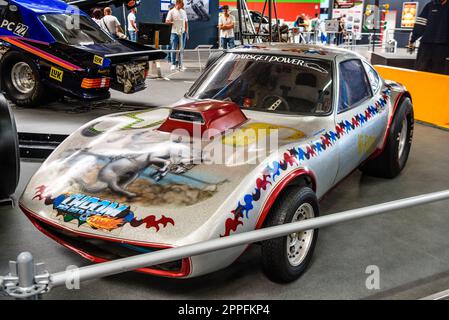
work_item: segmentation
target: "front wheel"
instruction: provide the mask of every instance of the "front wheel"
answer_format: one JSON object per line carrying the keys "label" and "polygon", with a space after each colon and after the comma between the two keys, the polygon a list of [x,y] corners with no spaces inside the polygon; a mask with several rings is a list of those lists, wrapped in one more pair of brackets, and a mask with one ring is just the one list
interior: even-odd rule
{"label": "front wheel", "polygon": [[414,121],[414,117],[412,104],[410,98],[404,98],[400,103],[394,117],[389,131],[384,149],[381,154],[377,157],[368,161],[360,167],[362,172],[374,176],[386,178],[394,178],[402,171],[406,164],[410,152],[413,135]]}
{"label": "front wheel", "polygon": [[45,88],[41,81],[39,72],[35,64],[31,59],[20,53],[15,51],[8,51],[1,60],[1,72],[2,88],[5,92],[8,98],[17,105],[22,106],[34,106],[43,100]]}
{"label": "front wheel", "polygon": [[[285,283],[293,281],[300,277],[307,268],[312,257],[318,234],[318,229],[299,232],[280,238],[267,240],[262,242],[262,265],[265,273],[272,281]],[[277,199],[263,227],[267,227],[314,218],[319,215],[319,210],[318,201],[313,190],[307,187],[297,188],[292,187]]]}

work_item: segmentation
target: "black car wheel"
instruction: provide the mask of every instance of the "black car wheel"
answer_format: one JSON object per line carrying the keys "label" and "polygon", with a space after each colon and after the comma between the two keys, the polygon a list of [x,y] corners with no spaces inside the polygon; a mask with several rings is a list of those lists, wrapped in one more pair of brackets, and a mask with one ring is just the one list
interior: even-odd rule
{"label": "black car wheel", "polygon": [[34,106],[42,101],[44,96],[45,88],[41,81],[41,79],[37,68],[35,64],[32,60],[21,53],[16,51],[10,50],[3,57],[1,63],[1,72],[2,88],[9,99],[17,105],[22,106]]}
{"label": "black car wheel", "polygon": [[393,119],[384,149],[381,154],[377,157],[368,161],[360,167],[361,171],[372,176],[387,178],[394,178],[402,171],[406,164],[410,152],[413,135],[414,121],[413,109],[411,101],[409,98],[404,98],[400,103]]}
{"label": "black car wheel", "polygon": [[[285,283],[293,281],[300,277],[308,266],[312,257],[318,234],[318,229],[295,233],[281,238],[267,240],[262,242],[262,264],[264,272],[272,281]],[[263,227],[268,227],[313,218],[319,216],[319,208],[316,196],[312,189],[305,187],[299,188],[295,187],[291,187],[279,197],[273,206],[269,216],[265,222]]]}
{"label": "black car wheel", "polygon": [[5,199],[14,193],[18,183],[20,171],[20,157],[18,143],[17,133],[14,118],[9,108],[6,100],[2,94],[0,94],[0,165],[2,177],[0,181],[0,199]]}

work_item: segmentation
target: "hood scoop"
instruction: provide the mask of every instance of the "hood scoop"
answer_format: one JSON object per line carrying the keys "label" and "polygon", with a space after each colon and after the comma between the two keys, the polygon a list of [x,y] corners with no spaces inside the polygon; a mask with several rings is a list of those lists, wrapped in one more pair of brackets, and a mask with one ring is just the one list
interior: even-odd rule
{"label": "hood scoop", "polygon": [[181,128],[191,136],[198,133],[203,137],[206,131],[205,137],[208,138],[222,133],[229,129],[235,128],[248,120],[238,105],[232,102],[227,102],[208,100],[207,101],[195,102],[175,107],[171,111],[169,116],[157,130],[170,133],[176,131],[180,133]]}

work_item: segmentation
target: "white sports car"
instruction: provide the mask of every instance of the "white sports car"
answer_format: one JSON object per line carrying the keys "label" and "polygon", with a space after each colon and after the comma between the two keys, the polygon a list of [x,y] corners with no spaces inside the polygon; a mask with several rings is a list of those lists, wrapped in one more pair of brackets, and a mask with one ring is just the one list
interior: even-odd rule
{"label": "white sports car", "polygon": [[[411,96],[402,85],[382,79],[366,60],[353,52],[322,47],[287,44],[266,44],[235,49],[215,58],[181,101],[171,106],[106,116],[90,122],[69,136],[43,164],[30,181],[20,201],[21,208],[39,230],[68,248],[95,262],[185,245],[247,231],[315,217],[319,214],[318,199],[355,169],[359,168],[366,173],[389,178],[398,175],[405,166],[411,146],[414,120]],[[303,273],[310,261],[319,230],[310,230],[262,242],[263,267],[270,279],[283,282],[292,281]],[[193,277],[227,267],[245,251],[246,245],[138,270],[168,277]]]}

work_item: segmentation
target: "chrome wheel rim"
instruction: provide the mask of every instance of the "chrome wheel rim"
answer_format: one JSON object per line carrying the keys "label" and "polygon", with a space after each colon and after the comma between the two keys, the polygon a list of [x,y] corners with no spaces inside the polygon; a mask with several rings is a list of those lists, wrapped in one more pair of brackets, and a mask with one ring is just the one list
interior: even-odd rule
{"label": "chrome wheel rim", "polygon": [[27,63],[23,62],[18,62],[12,67],[11,72],[11,77],[12,83],[15,89],[21,93],[27,94],[31,92],[34,88],[36,84],[35,78],[33,72],[31,68]]}
{"label": "chrome wheel rim", "polygon": [[[286,238],[286,244],[287,255],[289,263],[293,266],[297,266],[301,264],[304,260],[307,254],[312,243],[313,235],[315,230],[309,230],[290,234]],[[314,210],[311,204],[307,203],[303,203],[296,211],[291,222],[295,222],[304,220],[309,219],[314,217]]]}
{"label": "chrome wheel rim", "polygon": [[408,124],[407,120],[405,117],[402,122],[402,127],[400,132],[399,133],[398,138],[399,142],[398,147],[398,157],[399,159],[403,157],[402,156],[404,152],[407,138]]}

